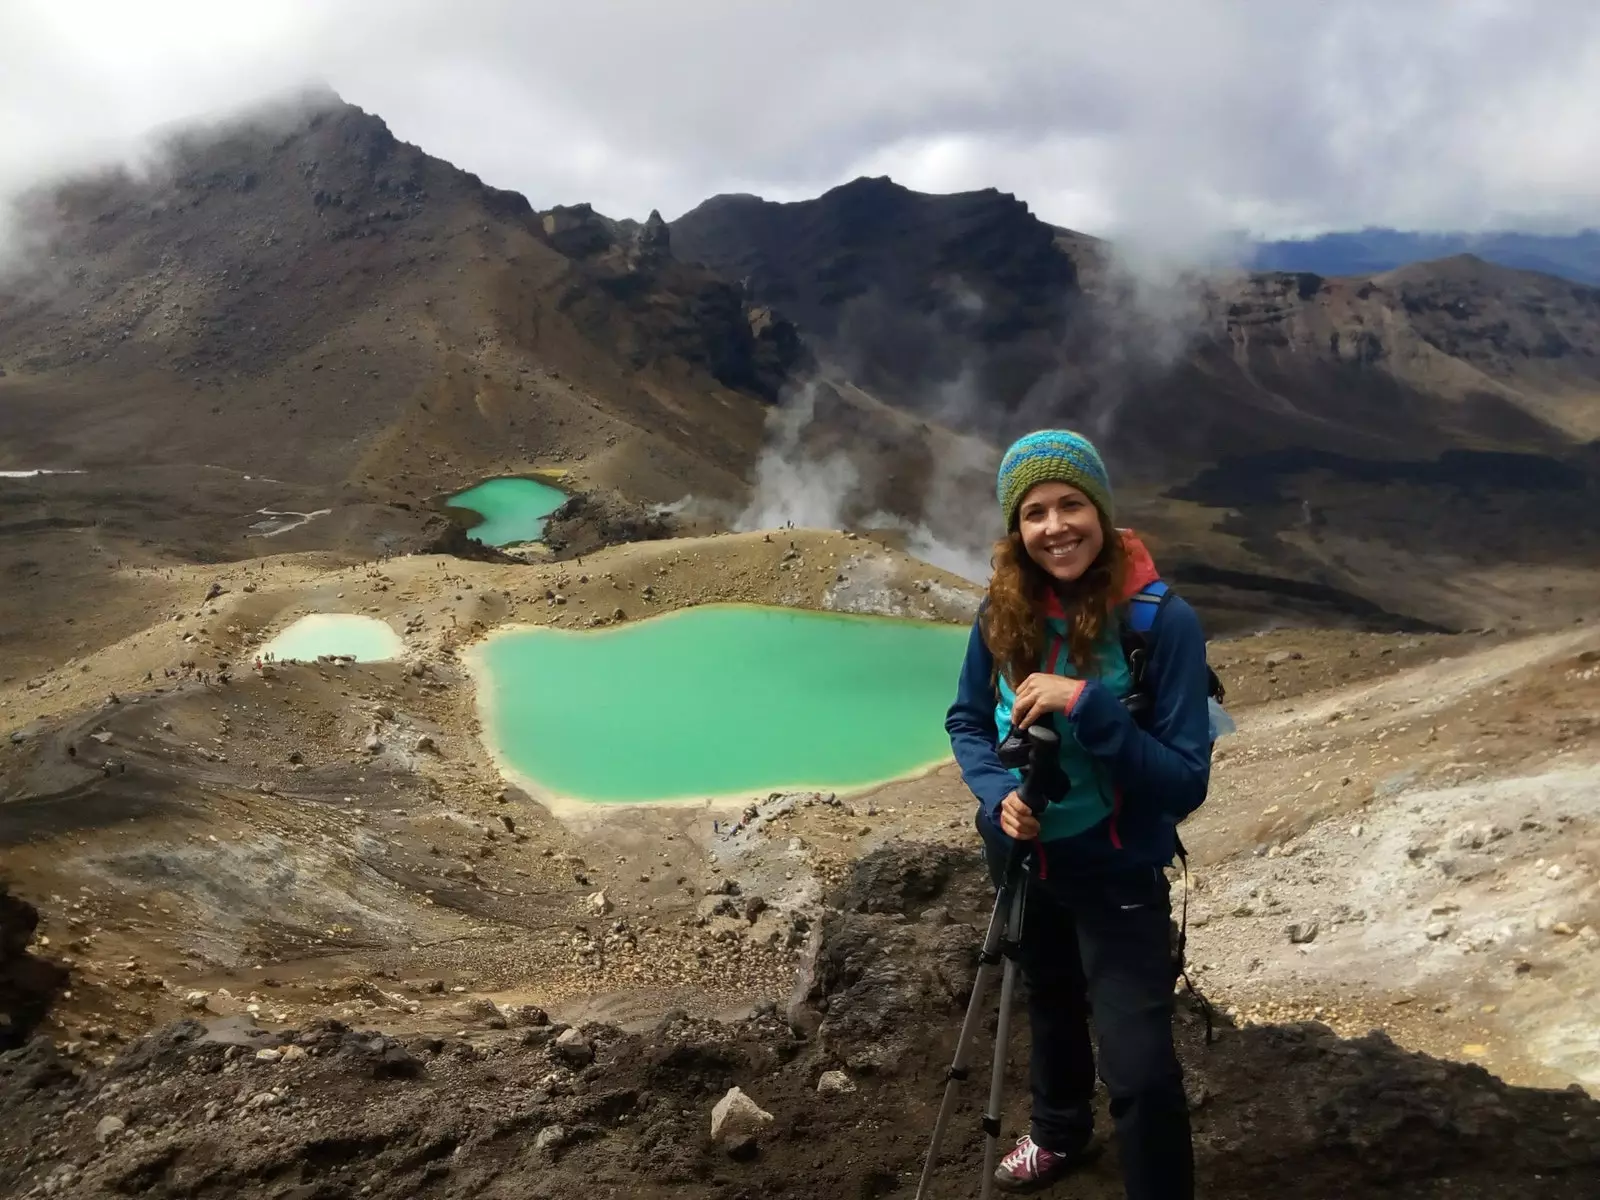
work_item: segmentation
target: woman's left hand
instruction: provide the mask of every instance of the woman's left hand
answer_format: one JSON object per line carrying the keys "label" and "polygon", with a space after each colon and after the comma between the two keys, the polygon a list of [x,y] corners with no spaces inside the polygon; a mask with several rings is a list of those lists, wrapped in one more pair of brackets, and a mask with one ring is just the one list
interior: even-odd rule
{"label": "woman's left hand", "polygon": [[1069,713],[1085,686],[1084,680],[1045,673],[1035,673],[1028,676],[1016,691],[1012,709],[1012,722],[1017,729],[1025,729],[1050,712]]}

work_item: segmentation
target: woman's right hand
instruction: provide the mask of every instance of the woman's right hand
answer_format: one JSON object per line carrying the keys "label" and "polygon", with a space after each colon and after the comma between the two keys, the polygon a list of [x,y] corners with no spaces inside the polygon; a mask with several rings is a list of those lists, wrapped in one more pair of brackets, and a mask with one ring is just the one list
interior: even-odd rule
{"label": "woman's right hand", "polygon": [[1006,835],[1021,841],[1031,841],[1037,838],[1040,832],[1040,825],[1038,820],[1016,792],[1014,791],[1003,800],[1000,812],[1000,828]]}

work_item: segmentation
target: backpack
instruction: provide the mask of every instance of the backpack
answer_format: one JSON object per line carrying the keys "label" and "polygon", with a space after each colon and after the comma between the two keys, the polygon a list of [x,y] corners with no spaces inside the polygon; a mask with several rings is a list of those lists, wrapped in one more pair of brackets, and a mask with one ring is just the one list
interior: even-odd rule
{"label": "backpack", "polygon": [[[1153,702],[1143,683],[1150,647],[1150,633],[1163,605],[1174,594],[1162,580],[1156,580],[1130,597],[1120,632],[1123,650],[1128,663],[1132,684],[1124,703],[1137,722],[1147,720]],[[1195,987],[1187,970],[1187,911],[1190,888],[1188,853],[1175,828],[1174,832],[1176,852],[1183,870],[1184,888],[1180,921],[1172,926],[1174,965],[1190,995],[1203,1010],[1207,1045],[1214,1041],[1214,1015],[1209,1001]],[[1235,724],[1222,706],[1226,694],[1224,684],[1207,663],[1208,702],[1212,740],[1235,731]]]}
{"label": "backpack", "polygon": [[[1150,633],[1163,606],[1174,593],[1165,582],[1157,579],[1129,598],[1120,631],[1122,647],[1131,675],[1130,691],[1123,701],[1126,708],[1141,723],[1149,718],[1152,700],[1144,680],[1150,649]],[[1207,664],[1208,704],[1213,740],[1235,730],[1235,724],[1222,705],[1227,691],[1215,671]]]}

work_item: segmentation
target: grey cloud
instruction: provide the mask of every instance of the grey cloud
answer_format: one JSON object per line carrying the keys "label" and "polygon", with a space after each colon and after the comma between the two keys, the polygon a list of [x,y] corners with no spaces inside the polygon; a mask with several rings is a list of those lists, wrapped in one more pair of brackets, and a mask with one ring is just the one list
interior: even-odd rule
{"label": "grey cloud", "polygon": [[397,134],[543,206],[586,199],[614,216],[680,212],[717,191],[750,191],[781,199],[807,196],[862,173],[891,173],[908,185],[938,191],[994,186],[1020,194],[1045,219],[1183,249],[1225,228],[1277,233],[1378,223],[1415,227],[1482,227],[1501,223],[1595,224],[1600,167],[1600,9],[1587,0],[1276,0],[1141,0],[1116,6],[1039,0],[771,0],[767,3],[531,0],[352,0],[243,7],[174,0],[141,5],[12,0],[0,14],[6,69],[0,73],[0,194],[97,159],[135,155],[149,127],[224,112],[315,80],[385,118]]}

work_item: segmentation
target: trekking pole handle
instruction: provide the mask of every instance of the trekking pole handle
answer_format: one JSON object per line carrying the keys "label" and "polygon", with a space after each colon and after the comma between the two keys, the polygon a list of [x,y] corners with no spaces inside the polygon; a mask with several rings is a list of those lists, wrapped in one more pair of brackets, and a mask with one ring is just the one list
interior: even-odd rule
{"label": "trekking pole handle", "polygon": [[[1060,740],[1058,734],[1051,729],[1036,724],[1025,731],[1028,742],[1028,761],[1017,793],[1019,798],[1036,817],[1050,803],[1050,797],[1042,791],[1044,782],[1050,773],[1044,767],[1058,753]],[[1027,855],[1030,843],[1020,840],[1013,840],[1004,878],[1015,880]]]}
{"label": "trekking pole handle", "polygon": [[1051,801],[1042,791],[1043,783],[1048,774],[1044,766],[1058,753],[1060,740],[1055,730],[1035,724],[1024,731],[1029,740],[1028,760],[1018,792],[1018,797],[1036,817]]}

